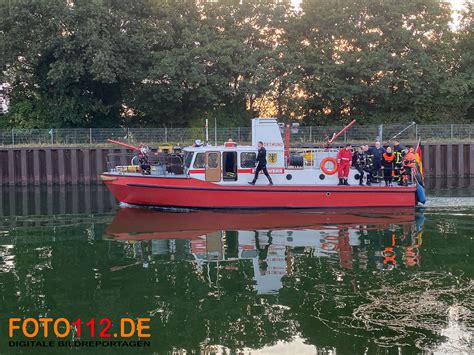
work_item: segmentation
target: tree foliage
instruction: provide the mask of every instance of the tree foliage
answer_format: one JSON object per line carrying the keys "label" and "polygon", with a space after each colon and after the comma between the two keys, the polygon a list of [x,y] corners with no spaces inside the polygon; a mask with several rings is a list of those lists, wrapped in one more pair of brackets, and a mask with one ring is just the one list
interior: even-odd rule
{"label": "tree foliage", "polygon": [[472,3],[467,3],[458,27],[452,27],[452,12],[448,4],[434,0],[394,1],[380,0],[302,0],[301,9],[294,9],[286,1],[256,0],[224,0],[206,3],[190,0],[13,0],[0,3],[1,79],[11,85],[11,108],[2,125],[30,127],[199,126],[205,118],[217,118],[220,126],[247,124],[250,116],[271,115],[284,120],[297,119],[310,123],[327,123],[350,120],[354,117],[367,121],[470,122],[474,121],[474,60]]}

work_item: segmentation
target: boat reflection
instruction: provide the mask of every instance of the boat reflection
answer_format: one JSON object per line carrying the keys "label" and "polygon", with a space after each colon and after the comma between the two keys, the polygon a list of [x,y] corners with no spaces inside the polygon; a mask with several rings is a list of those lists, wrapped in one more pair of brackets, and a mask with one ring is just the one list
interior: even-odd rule
{"label": "boat reflection", "polygon": [[[366,210],[331,210],[220,212],[206,211],[180,212],[160,211],[149,209],[124,208],[119,210],[106,231],[107,236],[116,240],[133,244],[134,257],[146,267],[161,260],[189,260],[195,265],[196,269],[208,278],[210,283],[218,282],[220,269],[237,270],[242,266],[238,263],[247,260],[252,264],[257,294],[277,293],[282,286],[282,277],[293,274],[298,257],[328,258],[339,272],[356,268],[360,270],[376,269],[383,270],[416,266],[420,264],[424,217],[422,212],[411,209],[380,209],[375,212]],[[211,269],[217,274],[211,275]]]}

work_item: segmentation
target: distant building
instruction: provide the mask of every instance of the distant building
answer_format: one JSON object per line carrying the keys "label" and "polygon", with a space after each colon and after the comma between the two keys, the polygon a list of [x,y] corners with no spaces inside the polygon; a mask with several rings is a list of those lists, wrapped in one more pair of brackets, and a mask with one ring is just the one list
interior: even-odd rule
{"label": "distant building", "polygon": [[8,112],[9,102],[8,96],[9,88],[8,84],[0,84],[0,115],[5,114]]}

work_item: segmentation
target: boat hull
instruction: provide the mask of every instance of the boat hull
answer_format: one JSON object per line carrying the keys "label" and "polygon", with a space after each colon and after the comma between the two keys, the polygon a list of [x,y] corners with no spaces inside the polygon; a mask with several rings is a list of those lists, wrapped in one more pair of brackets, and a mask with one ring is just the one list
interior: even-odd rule
{"label": "boat hull", "polygon": [[268,186],[258,185],[254,186],[230,185],[225,186],[192,178],[172,177],[134,176],[123,174],[104,173],[101,178],[113,194],[121,202],[134,205],[147,206],[186,208],[224,209],[287,208],[328,208],[351,207],[413,207],[416,203],[415,187],[344,186],[312,185],[280,185]]}

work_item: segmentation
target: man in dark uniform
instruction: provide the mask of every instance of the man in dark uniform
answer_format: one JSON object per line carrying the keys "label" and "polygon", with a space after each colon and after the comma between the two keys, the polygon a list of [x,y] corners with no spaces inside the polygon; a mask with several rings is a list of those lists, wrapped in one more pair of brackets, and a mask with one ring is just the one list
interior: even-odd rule
{"label": "man in dark uniform", "polygon": [[138,158],[140,169],[143,175],[150,175],[151,173],[151,166],[149,162],[148,156],[149,150],[147,147],[142,147],[138,155]]}
{"label": "man in dark uniform", "polygon": [[372,158],[373,168],[374,172],[373,173],[374,178],[378,180],[382,178],[381,171],[382,161],[382,157],[385,152],[386,152],[379,141],[375,141],[375,146],[370,148],[368,152],[369,156]]}
{"label": "man in dark uniform", "polygon": [[366,167],[367,163],[366,159],[366,155],[363,150],[364,148],[363,146],[359,146],[355,154],[353,155],[352,160],[352,166],[356,168],[359,174],[359,185],[363,187],[364,170]]}
{"label": "man in dark uniform", "polygon": [[395,165],[394,169],[395,179],[394,179],[400,186],[402,183],[402,178],[401,174],[402,168],[403,159],[405,155],[405,151],[404,147],[400,145],[400,143],[398,139],[392,140],[393,144],[393,153],[396,155],[395,160]]}
{"label": "man in dark uniform", "polygon": [[364,145],[363,148],[363,152],[365,159],[365,165],[364,170],[367,174],[367,178],[366,182],[367,186],[371,186],[371,183],[374,182],[373,173],[373,157],[368,153],[369,149],[369,145]]}
{"label": "man in dark uniform", "polygon": [[257,166],[256,166],[254,178],[252,182],[248,182],[250,183],[248,184],[255,185],[256,181],[257,181],[259,172],[262,171],[265,175],[269,181],[269,185],[273,185],[272,179],[271,178],[267,170],[266,166],[267,162],[266,155],[266,150],[263,145],[263,141],[259,141],[261,142],[258,142],[258,152],[257,156],[256,161]]}

